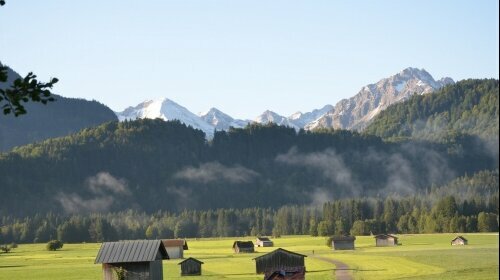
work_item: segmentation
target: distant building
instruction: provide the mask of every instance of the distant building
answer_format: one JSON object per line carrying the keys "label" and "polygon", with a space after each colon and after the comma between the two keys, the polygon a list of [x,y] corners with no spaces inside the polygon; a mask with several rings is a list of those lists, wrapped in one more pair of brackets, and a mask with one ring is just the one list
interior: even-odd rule
{"label": "distant building", "polygon": [[381,234],[374,236],[374,237],[376,241],[376,245],[377,247],[394,246],[398,245],[398,238],[395,236],[387,234]]}
{"label": "distant building", "polygon": [[255,243],[257,247],[273,247],[273,241],[272,241],[267,237],[257,237],[256,242],[257,243]]}
{"label": "distant building", "polygon": [[254,250],[254,245],[252,241],[235,241],[233,244],[233,249],[235,253],[252,253],[256,250]]}
{"label": "distant building", "polygon": [[138,279],[145,280],[163,280],[163,274],[162,260],[169,259],[168,253],[160,240],[138,240],[134,241],[108,242],[103,242],[95,259],[95,264],[102,264],[104,280],[113,280],[117,279],[132,280]]}
{"label": "distant building", "polygon": [[181,276],[193,276],[200,275],[202,274],[201,265],[204,263],[196,259],[190,257],[186,259],[179,263],[180,266],[181,264]]}
{"label": "distant building", "polygon": [[256,273],[264,273],[265,275],[264,279],[305,279],[305,265],[304,258],[307,256],[280,248],[279,248],[271,252],[255,258],[254,259],[256,262]]}
{"label": "distant building", "polygon": [[166,249],[171,260],[172,259],[180,259],[184,257],[183,252],[184,250],[188,250],[188,246],[186,240],[180,239],[164,239],[166,240],[162,240],[162,242]]}
{"label": "distant building", "polygon": [[458,236],[456,237],[451,241],[451,245],[468,245],[468,240],[462,236]]}
{"label": "distant building", "polygon": [[354,243],[356,238],[353,236],[333,236],[331,239],[331,243],[333,250],[354,250],[355,248]]}

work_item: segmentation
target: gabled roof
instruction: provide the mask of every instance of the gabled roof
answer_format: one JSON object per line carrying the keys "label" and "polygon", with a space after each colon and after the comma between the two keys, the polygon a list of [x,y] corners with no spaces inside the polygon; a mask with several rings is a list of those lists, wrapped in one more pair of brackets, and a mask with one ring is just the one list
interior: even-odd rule
{"label": "gabled roof", "polygon": [[177,264],[180,265],[185,262],[192,261],[196,262],[200,264],[204,264],[203,262],[191,257],[188,258],[184,260]]}
{"label": "gabled roof", "polygon": [[254,247],[254,243],[251,241],[236,241],[233,243],[233,247],[234,249],[237,245],[238,248],[248,248],[252,247],[252,248]]}
{"label": "gabled roof", "polygon": [[290,254],[298,256],[307,257],[306,255],[301,254],[290,251],[280,248],[277,249],[271,252],[260,256],[253,259],[253,260],[257,260],[258,259],[266,256],[275,254],[281,252],[288,254]]}
{"label": "gabled roof", "polygon": [[392,238],[397,239],[399,238],[395,236],[390,234],[379,234],[375,236],[374,237],[374,238],[379,239],[385,239]]}
{"label": "gabled roof", "polygon": [[162,240],[164,246],[167,247],[183,247],[184,250],[188,250],[188,246],[186,240],[182,239],[166,239]]}
{"label": "gabled roof", "polygon": [[271,242],[271,240],[267,237],[257,237],[257,240],[260,241],[267,241]]}
{"label": "gabled roof", "polygon": [[115,263],[138,262],[149,262],[155,260],[159,251],[163,259],[169,259],[168,253],[160,240],[135,240],[133,241],[107,242],[102,243],[95,260],[95,264],[102,263]]}
{"label": "gabled roof", "polygon": [[354,236],[332,236],[332,241],[353,241],[357,238]]}
{"label": "gabled roof", "polygon": [[453,239],[451,240],[454,241],[458,239],[462,239],[463,241],[467,241],[467,239],[462,236],[457,236]]}

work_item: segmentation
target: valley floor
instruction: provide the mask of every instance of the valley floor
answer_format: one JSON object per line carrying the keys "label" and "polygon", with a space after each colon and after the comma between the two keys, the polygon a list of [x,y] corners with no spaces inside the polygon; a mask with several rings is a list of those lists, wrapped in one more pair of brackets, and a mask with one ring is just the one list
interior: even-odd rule
{"label": "valley floor", "polygon": [[[188,240],[189,250],[184,252],[185,257],[194,257],[204,262],[202,269],[204,275],[195,277],[180,277],[179,260],[164,260],[164,279],[229,279],[252,280],[263,279],[262,275],[255,274],[255,263],[252,259],[264,253],[269,252],[279,247],[306,255],[306,280],[335,279],[336,269],[335,263],[342,263],[348,266],[347,273],[341,273],[336,275],[347,275],[345,279],[403,279],[499,279],[499,237],[497,233],[491,234],[462,234],[470,241],[468,246],[452,247],[449,242],[456,234],[431,234],[399,235],[402,245],[395,247],[375,247],[373,237],[367,236],[357,237],[355,251],[333,251],[325,245],[325,237],[289,236],[273,239],[275,248],[256,248],[256,254],[233,254],[232,245],[234,240],[253,240],[253,238],[233,238]],[[65,244],[61,251],[51,252],[45,250],[45,244],[22,244],[10,253],[0,255],[0,279],[52,279],[102,279],[101,266],[93,263],[100,244]]]}

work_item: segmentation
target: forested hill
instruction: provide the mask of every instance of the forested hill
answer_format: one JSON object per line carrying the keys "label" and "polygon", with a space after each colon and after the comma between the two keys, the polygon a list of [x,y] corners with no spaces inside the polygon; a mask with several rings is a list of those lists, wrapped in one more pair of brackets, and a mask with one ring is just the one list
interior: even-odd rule
{"label": "forested hill", "polygon": [[164,210],[264,207],[277,207],[287,204],[312,204],[321,205],[323,201],[341,198],[375,196],[383,197],[389,194],[407,195],[421,192],[460,176],[483,170],[494,170],[498,168],[498,154],[491,151],[492,147],[478,137],[464,135],[451,139],[447,143],[411,142],[386,143],[377,137],[342,130],[295,133],[295,129],[273,125],[251,125],[243,129],[234,129],[227,132],[216,132],[212,141],[207,143],[203,133],[175,121],[167,122],[158,119],[106,123],[95,128],[85,129],[75,134],[17,148],[13,152],[0,155],[0,192],[3,198],[0,204],[0,215],[27,215],[52,211],[65,213],[107,212],[133,208],[148,213]]}
{"label": "forested hill", "polygon": [[415,95],[407,101],[391,106],[379,114],[366,129],[366,133],[380,136],[384,138],[406,138],[436,140],[441,140],[453,134],[469,134],[478,135],[484,138],[498,138],[499,132],[499,81],[492,79],[468,79],[447,86],[431,94]]}
{"label": "forested hill", "polygon": [[[78,131],[84,128],[100,125],[105,122],[117,120],[116,116],[112,110],[106,106],[96,101],[89,101],[81,99],[67,98],[55,95],[56,101],[45,105],[38,103],[26,103],[25,107],[29,113],[16,117],[12,115],[2,116],[0,119],[0,151],[8,151],[14,147],[54,137],[64,136]],[[0,88],[6,88],[16,79],[22,77],[11,69],[7,67],[8,79],[7,83],[0,83]]]}

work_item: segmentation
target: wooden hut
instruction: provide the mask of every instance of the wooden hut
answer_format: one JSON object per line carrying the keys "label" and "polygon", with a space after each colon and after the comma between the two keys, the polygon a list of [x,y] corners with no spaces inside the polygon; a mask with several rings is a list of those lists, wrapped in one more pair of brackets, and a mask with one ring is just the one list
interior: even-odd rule
{"label": "wooden hut", "polygon": [[458,236],[456,237],[451,241],[451,245],[453,246],[458,245],[466,245],[468,244],[468,240],[462,236]]}
{"label": "wooden hut", "polygon": [[256,242],[257,243],[255,243],[257,247],[273,247],[273,241],[272,241],[267,237],[257,237]]}
{"label": "wooden hut", "polygon": [[[254,259],[256,262],[256,273],[264,273],[266,277],[263,279],[267,279],[272,275],[275,278],[269,278],[270,279],[304,279],[305,275],[305,265],[304,258],[307,256],[293,252],[280,248],[279,248],[271,252],[255,258]],[[300,277],[298,278],[289,278],[293,276],[294,277]],[[286,277],[284,278],[278,278],[280,277]],[[302,275],[302,278],[299,276]]]}
{"label": "wooden hut", "polygon": [[179,263],[180,266],[181,264],[181,276],[193,276],[200,275],[202,274],[201,265],[204,263],[194,258],[191,258],[191,257],[186,259]]}
{"label": "wooden hut", "polygon": [[332,246],[333,250],[354,250],[355,248],[354,243],[356,238],[353,236],[334,236],[331,238]]}
{"label": "wooden hut", "polygon": [[254,243],[251,241],[235,241],[233,244],[233,249],[235,253],[253,253],[254,251]]}
{"label": "wooden hut", "polygon": [[95,260],[95,264],[102,264],[103,270],[103,280],[110,280],[121,279],[128,280],[136,279],[153,280],[163,280],[163,274],[162,260],[169,258],[167,251],[160,240],[137,240],[135,241],[107,242],[102,243]]}
{"label": "wooden hut", "polygon": [[394,246],[398,245],[398,238],[395,236],[387,234],[380,234],[375,236],[374,236],[376,243],[376,247]]}
{"label": "wooden hut", "polygon": [[188,250],[188,246],[186,240],[180,239],[164,239],[166,240],[162,240],[162,242],[167,251],[168,255],[169,255],[170,259],[181,259],[185,256],[183,256],[183,252],[184,250]]}

